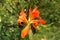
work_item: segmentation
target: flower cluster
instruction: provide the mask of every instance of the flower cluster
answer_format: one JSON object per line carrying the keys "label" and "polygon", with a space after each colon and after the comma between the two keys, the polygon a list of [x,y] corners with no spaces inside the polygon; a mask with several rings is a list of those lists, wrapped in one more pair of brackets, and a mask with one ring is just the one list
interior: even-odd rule
{"label": "flower cluster", "polygon": [[18,19],[17,22],[21,24],[19,25],[24,25],[20,23],[22,22],[25,23],[27,23],[26,27],[21,31],[21,37],[23,38],[28,35],[29,31],[30,27],[31,28],[30,24],[33,24],[34,29],[35,28],[39,25],[37,24],[46,24],[46,21],[42,19],[39,15],[40,15],[40,13],[37,6],[36,5],[32,11],[32,8],[30,7],[29,12],[28,21],[26,17],[27,17],[26,12],[25,14],[24,10],[21,11]]}

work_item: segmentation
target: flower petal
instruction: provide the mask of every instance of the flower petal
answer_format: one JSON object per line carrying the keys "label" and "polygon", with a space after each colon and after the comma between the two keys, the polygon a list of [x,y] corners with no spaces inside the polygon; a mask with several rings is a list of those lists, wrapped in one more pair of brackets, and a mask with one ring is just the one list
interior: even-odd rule
{"label": "flower petal", "polygon": [[46,24],[46,21],[44,20],[40,17],[40,21],[39,19],[40,23],[41,24]]}
{"label": "flower petal", "polygon": [[20,13],[20,16],[22,16],[26,17],[26,12],[25,14],[23,8]]}
{"label": "flower petal", "polygon": [[29,16],[31,20],[35,18],[39,17],[39,11],[37,6],[36,5],[33,11],[32,10],[30,7],[29,11],[29,15],[31,16]]}
{"label": "flower petal", "polygon": [[26,17],[22,16],[19,16],[19,19],[17,21],[18,23],[23,22],[27,22],[27,21]]}
{"label": "flower petal", "polygon": [[28,35],[28,31],[29,27],[27,26],[22,30],[21,35],[22,39],[23,38]]}
{"label": "flower petal", "polygon": [[29,13],[29,18],[32,19],[33,19],[32,10],[32,8],[30,6]]}
{"label": "flower petal", "polygon": [[26,22],[27,22],[26,15],[24,12],[24,11],[23,9],[20,13],[20,15],[17,21],[17,23]]}
{"label": "flower petal", "polygon": [[33,22],[33,26],[35,29],[38,25],[39,20],[34,20]]}
{"label": "flower petal", "polygon": [[39,15],[39,11],[37,6],[36,5],[33,11],[33,13],[34,17],[38,17]]}

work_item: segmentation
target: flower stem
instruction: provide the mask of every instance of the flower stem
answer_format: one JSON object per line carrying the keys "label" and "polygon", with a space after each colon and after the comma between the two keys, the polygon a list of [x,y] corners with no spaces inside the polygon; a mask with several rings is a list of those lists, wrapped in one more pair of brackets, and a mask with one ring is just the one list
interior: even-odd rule
{"label": "flower stem", "polygon": [[31,21],[29,17],[28,23],[29,27],[29,40],[34,40],[33,37],[33,35],[30,24],[32,23],[32,19]]}
{"label": "flower stem", "polygon": [[33,38],[33,34],[31,28],[29,31],[29,40],[35,40]]}

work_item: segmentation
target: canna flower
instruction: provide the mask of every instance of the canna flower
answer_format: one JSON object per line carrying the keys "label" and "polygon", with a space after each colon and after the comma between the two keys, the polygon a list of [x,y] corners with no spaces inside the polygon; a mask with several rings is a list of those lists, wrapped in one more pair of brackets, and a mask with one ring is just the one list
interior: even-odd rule
{"label": "canna flower", "polygon": [[[24,36],[27,36],[29,32],[28,32],[31,26],[29,25],[32,24],[33,24],[33,27],[36,28],[40,22],[40,24],[46,24],[46,21],[42,19],[39,15],[40,12],[39,11],[37,6],[35,6],[35,7],[32,11],[32,8],[30,6],[29,13],[29,17],[27,21],[26,16],[26,12],[25,14],[24,10],[21,11],[18,19],[17,22],[18,23],[24,22],[28,24],[27,25],[21,32],[21,37],[24,38],[26,37]],[[35,18],[38,18],[36,21]],[[20,25],[21,25],[21,24],[20,23]]]}

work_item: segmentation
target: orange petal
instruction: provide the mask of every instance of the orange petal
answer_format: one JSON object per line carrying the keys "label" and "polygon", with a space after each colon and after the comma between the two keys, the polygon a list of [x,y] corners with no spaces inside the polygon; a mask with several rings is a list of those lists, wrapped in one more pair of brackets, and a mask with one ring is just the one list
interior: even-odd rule
{"label": "orange petal", "polygon": [[18,19],[17,22],[18,23],[22,22],[22,20],[20,19]]}
{"label": "orange petal", "polygon": [[32,9],[30,7],[29,11],[29,15],[31,16],[29,16],[31,20],[32,19],[39,17],[39,11],[37,5],[32,12]]}
{"label": "orange petal", "polygon": [[23,22],[27,22],[26,15],[24,12],[24,11],[23,9],[20,13],[20,15],[17,21],[18,23]]}
{"label": "orange petal", "polygon": [[39,20],[34,20],[33,22],[33,26],[35,29],[38,25]]}
{"label": "orange petal", "polygon": [[23,9],[22,9],[20,13],[20,16],[22,16],[26,17],[26,14]]}
{"label": "orange petal", "polygon": [[32,10],[31,6],[29,10],[29,15],[30,19],[33,19]]}
{"label": "orange petal", "polygon": [[23,22],[27,22],[27,21],[26,17],[22,16],[19,16],[19,19],[17,21],[18,23]]}
{"label": "orange petal", "polygon": [[37,6],[36,5],[33,11],[33,13],[34,17],[38,17],[39,15],[39,11]]}
{"label": "orange petal", "polygon": [[27,26],[22,30],[21,35],[21,37],[24,38],[26,38],[24,37],[28,35],[28,31],[29,27]]}
{"label": "orange petal", "polygon": [[41,16],[39,22],[40,20],[40,24],[46,24],[46,21],[44,20],[42,20]]}

